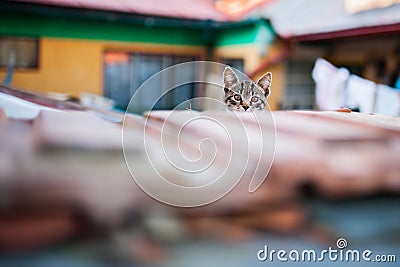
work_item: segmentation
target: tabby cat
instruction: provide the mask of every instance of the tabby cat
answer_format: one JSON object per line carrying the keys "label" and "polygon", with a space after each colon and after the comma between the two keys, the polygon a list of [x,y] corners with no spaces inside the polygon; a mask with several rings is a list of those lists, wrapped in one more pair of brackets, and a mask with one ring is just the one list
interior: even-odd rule
{"label": "tabby cat", "polygon": [[230,67],[226,67],[223,74],[224,82],[225,99],[225,103],[228,109],[232,111],[244,111],[265,110],[267,103],[267,98],[270,93],[270,88],[272,80],[272,73],[270,72],[265,73],[256,83],[250,80],[244,80],[240,81],[234,71]]}

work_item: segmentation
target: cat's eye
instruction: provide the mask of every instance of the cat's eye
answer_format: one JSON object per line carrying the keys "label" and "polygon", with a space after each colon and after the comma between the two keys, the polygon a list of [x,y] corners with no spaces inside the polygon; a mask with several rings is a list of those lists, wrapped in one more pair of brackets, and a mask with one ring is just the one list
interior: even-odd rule
{"label": "cat's eye", "polygon": [[237,94],[235,96],[234,94],[234,99],[238,101],[242,100],[241,99],[241,96]]}
{"label": "cat's eye", "polygon": [[258,97],[257,96],[254,96],[251,98],[251,102],[257,102],[258,101]]}

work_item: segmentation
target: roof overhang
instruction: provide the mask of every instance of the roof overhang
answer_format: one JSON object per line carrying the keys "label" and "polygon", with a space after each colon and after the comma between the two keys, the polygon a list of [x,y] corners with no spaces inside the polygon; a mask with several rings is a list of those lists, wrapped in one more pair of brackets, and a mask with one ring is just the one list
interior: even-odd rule
{"label": "roof overhang", "polygon": [[389,34],[400,33],[400,23],[396,24],[388,25],[383,25],[368,27],[364,27],[351,29],[339,30],[341,31],[327,32],[316,33],[301,35],[283,37],[286,39],[293,41],[304,42],[308,42],[328,40],[332,40],[337,39],[358,37],[367,36],[376,36]]}

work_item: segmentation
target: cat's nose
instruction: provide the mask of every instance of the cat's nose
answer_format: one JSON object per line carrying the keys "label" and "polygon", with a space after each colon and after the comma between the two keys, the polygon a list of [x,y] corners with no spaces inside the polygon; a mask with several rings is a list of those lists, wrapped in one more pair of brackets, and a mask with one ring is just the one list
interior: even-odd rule
{"label": "cat's nose", "polygon": [[250,107],[248,106],[243,106],[244,110],[247,111],[247,109]]}

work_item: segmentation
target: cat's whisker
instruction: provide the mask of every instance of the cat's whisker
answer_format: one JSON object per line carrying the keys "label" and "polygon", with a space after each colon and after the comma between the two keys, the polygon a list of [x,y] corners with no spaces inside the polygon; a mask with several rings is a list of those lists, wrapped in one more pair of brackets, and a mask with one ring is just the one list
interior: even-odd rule
{"label": "cat's whisker", "polygon": [[191,103],[187,98],[186,100],[189,104],[189,108],[184,109],[186,110],[190,110],[192,116],[193,114],[193,112]]}

